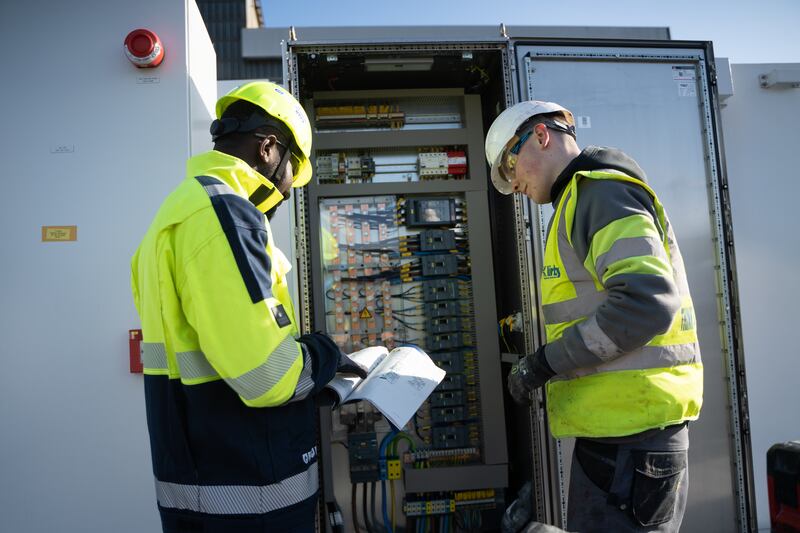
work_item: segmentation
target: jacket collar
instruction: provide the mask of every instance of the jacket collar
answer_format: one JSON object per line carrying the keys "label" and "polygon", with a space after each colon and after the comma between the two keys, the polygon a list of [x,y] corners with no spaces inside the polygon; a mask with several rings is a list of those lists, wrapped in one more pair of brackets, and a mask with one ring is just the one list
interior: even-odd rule
{"label": "jacket collar", "polygon": [[614,169],[647,183],[646,174],[632,158],[620,150],[613,148],[593,146],[588,146],[577,156],[571,161],[559,175],[551,188],[551,196],[553,208],[557,206],[561,195],[577,171],[589,171],[605,169]]}
{"label": "jacket collar", "polygon": [[240,196],[249,199],[258,188],[264,185],[271,193],[267,199],[255,206],[264,213],[284,198],[269,180],[241,159],[219,151],[212,150],[190,158],[187,163],[187,177],[192,178],[202,175],[216,178],[228,185]]}

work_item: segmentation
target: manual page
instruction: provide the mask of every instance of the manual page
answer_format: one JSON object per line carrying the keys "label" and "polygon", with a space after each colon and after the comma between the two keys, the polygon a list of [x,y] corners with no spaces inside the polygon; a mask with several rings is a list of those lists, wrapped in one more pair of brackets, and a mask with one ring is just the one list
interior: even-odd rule
{"label": "manual page", "polygon": [[[374,346],[349,354],[350,358],[367,369],[368,377],[385,357],[389,355],[388,349],[383,346]],[[337,394],[340,404],[346,402],[353,391],[365,380],[357,376],[351,375],[337,375],[325,386],[331,389]]]}
{"label": "manual page", "polygon": [[433,362],[427,354],[417,347],[405,346],[396,348],[380,360],[366,378],[359,383],[345,401],[366,400],[372,404],[397,428],[403,428],[444,378],[446,373]]}

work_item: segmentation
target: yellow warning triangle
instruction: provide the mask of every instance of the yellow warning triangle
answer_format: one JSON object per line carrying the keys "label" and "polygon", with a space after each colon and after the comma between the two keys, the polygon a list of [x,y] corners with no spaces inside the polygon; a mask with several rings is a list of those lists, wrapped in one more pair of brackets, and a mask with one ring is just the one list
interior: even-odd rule
{"label": "yellow warning triangle", "polygon": [[360,313],[360,319],[371,319],[372,317],[372,313],[365,307]]}

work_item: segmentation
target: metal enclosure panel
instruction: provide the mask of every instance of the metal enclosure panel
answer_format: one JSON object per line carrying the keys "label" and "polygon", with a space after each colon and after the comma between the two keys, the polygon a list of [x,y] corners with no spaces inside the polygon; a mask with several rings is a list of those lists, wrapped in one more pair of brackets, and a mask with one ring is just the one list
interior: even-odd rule
{"label": "metal enclosure panel", "polygon": [[[732,71],[735,91],[721,112],[725,141],[734,229],[736,233],[737,260],[747,374],[759,530],[768,531],[770,527],[765,454],[772,444],[797,439],[800,432],[800,389],[797,385],[800,367],[794,335],[797,302],[800,297],[800,279],[795,271],[800,258],[800,250],[792,221],[800,188],[795,169],[796,155],[791,148],[800,144],[800,89],[762,89],[759,85],[759,76],[774,69],[800,68],[800,64],[733,64]],[[759,122],[770,126],[760,128],[754,140],[752,127],[756,116]]]}
{"label": "metal enclosure panel", "polygon": [[[699,421],[691,424],[690,474],[689,501],[682,531],[729,532],[740,528],[737,519],[740,503],[736,487],[741,481],[730,466],[739,464],[737,421],[731,420],[728,372],[730,367],[727,351],[730,334],[725,311],[727,292],[718,275],[720,252],[717,229],[720,208],[714,187],[717,175],[716,161],[703,50],[643,49],[526,46],[517,44],[517,55],[522,94],[529,98],[560,102],[576,115],[579,145],[599,145],[619,147],[639,162],[669,213],[685,262],[699,325],[698,331],[705,369],[705,389],[703,410]],[[563,458],[565,470],[569,467],[572,443],[568,441]]]}
{"label": "metal enclosure panel", "polygon": [[[2,224],[3,274],[0,284],[4,307],[0,330],[4,367],[0,378],[0,452],[3,474],[0,480],[0,520],[4,531],[64,531],[137,533],[160,530],[150,459],[141,376],[129,374],[128,330],[139,326],[130,291],[130,258],[163,198],[184,178],[187,156],[210,147],[208,128],[216,89],[215,60],[211,43],[193,0],[166,2],[159,0],[87,0],[79,2],[3,2],[0,11],[0,40],[6,49],[25,52],[9,54],[4,63],[3,93],[9,102],[3,116],[14,127],[4,135],[0,150],[6,191],[0,200],[0,220]],[[122,43],[129,31],[141,27],[154,29],[166,47],[164,63],[154,70],[137,70],[124,56]],[[41,243],[41,225],[73,225],[78,226],[76,242]]]}
{"label": "metal enclosure panel", "polygon": [[[453,41],[457,42],[503,40],[500,25],[484,25],[462,26],[439,25],[437,26],[373,26],[295,27],[296,38],[306,43],[314,42],[340,44],[345,42],[358,43],[397,43],[413,41],[424,42],[438,42]],[[670,38],[669,27],[613,27],[591,26],[545,26],[505,25],[506,33],[512,38],[561,38],[604,39],[612,38],[666,40]],[[280,43],[289,37],[289,27],[243,28],[241,35],[242,58],[249,59],[279,58],[281,53]]]}

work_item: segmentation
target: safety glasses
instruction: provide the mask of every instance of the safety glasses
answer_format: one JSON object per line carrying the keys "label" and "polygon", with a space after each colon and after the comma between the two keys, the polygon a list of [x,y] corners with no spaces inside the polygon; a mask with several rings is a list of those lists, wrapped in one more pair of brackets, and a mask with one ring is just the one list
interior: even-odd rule
{"label": "safety glasses", "polygon": [[567,134],[575,138],[575,127],[555,120],[540,120],[526,128],[525,124],[520,128],[515,136],[510,139],[500,157],[500,163],[496,171],[492,173],[492,180],[498,190],[504,194],[509,194],[513,192],[513,188],[512,183],[515,177],[519,155],[524,145],[531,137],[537,124],[542,124],[549,129]]}

